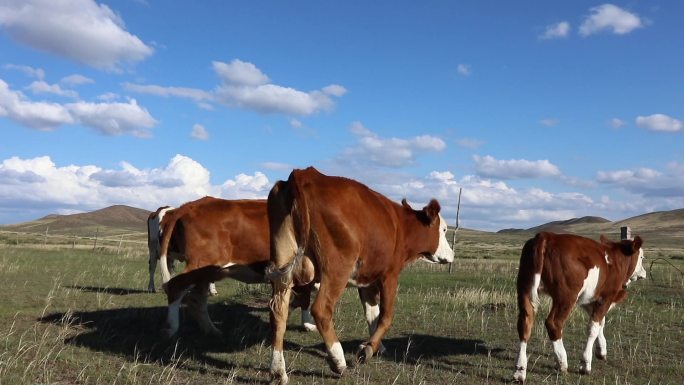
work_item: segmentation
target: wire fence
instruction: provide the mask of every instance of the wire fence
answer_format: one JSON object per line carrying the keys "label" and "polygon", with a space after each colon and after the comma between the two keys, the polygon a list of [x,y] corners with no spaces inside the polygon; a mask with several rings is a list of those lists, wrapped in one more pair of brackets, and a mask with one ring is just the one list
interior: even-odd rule
{"label": "wire fence", "polygon": [[147,248],[147,240],[141,240],[142,233],[131,233],[112,235],[108,235],[100,234],[98,229],[91,236],[81,235],[72,235],[52,234],[46,229],[45,233],[6,231],[0,231],[0,245],[23,247],[31,247],[56,249],[80,249],[103,250],[119,253],[126,251],[145,249]]}

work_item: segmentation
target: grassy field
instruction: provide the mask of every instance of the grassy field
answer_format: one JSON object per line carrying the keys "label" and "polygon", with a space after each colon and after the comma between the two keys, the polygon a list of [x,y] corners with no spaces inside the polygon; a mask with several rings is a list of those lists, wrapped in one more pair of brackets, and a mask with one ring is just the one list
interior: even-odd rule
{"label": "grassy field", "polygon": [[[268,383],[270,356],[267,302],[271,290],[265,285],[243,285],[229,280],[218,283],[219,296],[210,299],[210,314],[223,334],[220,338],[202,336],[191,320],[181,314],[181,331],[176,339],[164,339],[159,331],[165,316],[165,295],[145,293],[147,278],[147,253],[144,246],[123,251],[16,246],[0,245],[0,366],[0,385],[29,384],[187,384]],[[462,237],[457,246],[458,256],[450,275],[445,267],[416,262],[402,274],[393,327],[384,340],[388,352],[364,365],[354,366],[353,354],[368,332],[355,289],[347,290],[337,310],[334,322],[351,368],[339,379],[326,366],[321,337],[298,328],[298,313],[291,312],[285,354],[292,384],[511,384],[517,343],[514,283],[521,238],[498,236],[495,244],[489,236],[473,233]],[[585,342],[586,316],[582,311],[575,311],[567,324],[564,339],[571,367],[569,374],[558,375],[543,323],[549,302],[543,302],[528,351],[530,355],[528,378],[529,384],[681,384],[684,371],[684,286],[682,248],[654,249],[645,250],[654,257],[646,261],[653,278],[633,284],[627,301],[613,310],[607,317],[608,361],[595,360],[591,376],[578,375],[580,355]]]}

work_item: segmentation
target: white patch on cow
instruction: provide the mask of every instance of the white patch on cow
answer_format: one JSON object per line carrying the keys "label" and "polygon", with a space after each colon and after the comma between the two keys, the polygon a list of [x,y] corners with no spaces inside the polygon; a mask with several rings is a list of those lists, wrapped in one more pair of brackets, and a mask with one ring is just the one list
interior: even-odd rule
{"label": "white patch on cow", "polygon": [[366,287],[370,285],[366,283],[361,283],[356,280],[357,276],[358,272],[357,272],[360,261],[359,261],[357,257],[357,263],[355,263],[355,264],[348,280],[347,286],[350,287]]}
{"label": "white patch on cow", "polygon": [[328,350],[328,352],[332,361],[340,373],[346,366],[346,361],[344,356],[344,352],[339,342],[335,342]]}
{"label": "white patch on cow", "polygon": [[271,374],[276,377],[280,384],[287,384],[288,378],[286,371],[285,362],[283,352],[274,349],[272,352],[272,361],[270,369]]}
{"label": "white patch on cow", "polygon": [[303,328],[307,331],[317,331],[317,327],[313,318],[310,311],[307,309],[302,309],[301,316],[301,321]]}
{"label": "white patch on cow", "polygon": [[514,379],[517,381],[524,382],[526,378],[526,372],[528,360],[528,357],[526,352],[527,344],[525,341],[520,341],[520,347],[518,357],[516,364],[516,370],[514,374]]}
{"label": "white patch on cow", "polygon": [[215,296],[219,295],[214,282],[212,282],[209,284],[209,288],[208,288],[210,295]]}
{"label": "white patch on cow", "polygon": [[607,343],[606,339],[604,335],[605,320],[604,316],[600,323],[600,327],[598,337],[598,354],[604,359],[606,358],[607,354]]}
{"label": "white patch on cow", "polygon": [[600,268],[596,266],[588,270],[587,276],[584,281],[582,288],[578,294],[577,301],[578,305],[585,305],[592,302],[593,300],[598,283]]}
{"label": "white patch on cow", "polygon": [[541,274],[539,273],[540,274],[535,274],[533,278],[533,285],[531,289],[530,296],[533,309],[536,312],[539,305],[539,289],[541,278]]}
{"label": "white patch on cow", "polygon": [[605,258],[606,263],[609,264],[611,263],[609,259],[609,256],[607,252],[606,252],[604,256]]}
{"label": "white patch on cow", "polygon": [[560,371],[566,372],[568,367],[566,350],[565,349],[561,338],[557,340],[552,342],[553,349],[555,354],[558,365]]}
{"label": "white patch on cow", "polygon": [[582,363],[580,368],[580,372],[587,374],[591,372],[592,354],[593,346],[596,339],[599,335],[601,328],[599,322],[590,321],[587,343],[583,354]]}
{"label": "white patch on cow", "polygon": [[448,228],[447,223],[444,219],[440,213],[439,218],[439,242],[437,250],[435,254],[436,259],[440,263],[449,263],[453,262],[454,258],[454,253],[447,240],[446,235]]}
{"label": "white patch on cow", "polygon": [[226,264],[220,267],[223,269],[227,269],[231,267],[232,266],[236,265],[237,264],[231,262]]}

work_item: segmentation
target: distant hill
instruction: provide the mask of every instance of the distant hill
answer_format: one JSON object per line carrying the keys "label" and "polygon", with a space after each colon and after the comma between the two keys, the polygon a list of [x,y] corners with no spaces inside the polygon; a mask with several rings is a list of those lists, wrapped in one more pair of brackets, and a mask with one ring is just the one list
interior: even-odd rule
{"label": "distant hill", "polygon": [[620,227],[629,226],[634,234],[638,234],[645,238],[646,242],[661,242],[665,240],[673,240],[684,241],[684,209],[654,212],[612,222],[604,218],[588,216],[561,221],[556,221],[525,229],[507,229],[501,230],[496,234],[523,235],[531,236],[540,231],[548,231],[560,233],[573,233],[597,239],[600,234],[604,234],[614,239],[618,239],[620,234]]}
{"label": "distant hill", "polygon": [[97,229],[111,233],[140,232],[146,232],[146,224],[147,218],[150,212],[143,209],[122,205],[115,205],[90,212],[67,215],[63,215],[51,214],[37,220],[10,225],[0,226],[1,230],[11,231],[34,232],[45,232],[46,228],[53,234],[90,234]]}

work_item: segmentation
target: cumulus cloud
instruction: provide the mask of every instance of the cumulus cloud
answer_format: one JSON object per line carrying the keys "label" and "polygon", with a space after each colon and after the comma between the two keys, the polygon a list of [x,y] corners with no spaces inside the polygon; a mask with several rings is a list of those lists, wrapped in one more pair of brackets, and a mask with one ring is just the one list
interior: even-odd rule
{"label": "cumulus cloud", "polygon": [[211,109],[211,103],[217,103],[232,108],[238,108],[266,114],[273,113],[294,116],[308,116],[318,112],[332,109],[334,105],[334,97],[342,97],[348,91],[343,86],[334,84],[329,85],[318,90],[306,92],[294,88],[277,85],[272,83],[270,78],[252,63],[235,59],[228,63],[214,61],[211,66],[221,82],[211,91],[184,87],[167,87],[155,85],[144,85],[125,83],[124,87],[128,90],[134,92],[152,94],[160,96],[172,96],[192,99],[202,108]]}
{"label": "cumulus cloud", "polygon": [[41,80],[32,82],[29,86],[25,87],[35,94],[51,94],[64,97],[74,98],[74,99],[78,98],[78,93],[75,91],[61,88],[61,86],[57,84],[49,84]]}
{"label": "cumulus cloud", "polygon": [[208,132],[204,126],[200,124],[196,124],[192,126],[191,137],[200,140],[208,140],[209,136]]}
{"label": "cumulus cloud", "polygon": [[471,72],[471,68],[470,65],[464,64],[459,64],[457,67],[457,72],[459,75],[466,76],[470,76]]}
{"label": "cumulus cloud", "polygon": [[638,116],[635,121],[637,126],[655,132],[677,132],[684,131],[684,124],[682,121],[663,114],[655,114],[647,116]]}
{"label": "cumulus cloud", "polygon": [[544,40],[552,39],[565,38],[569,35],[570,29],[570,24],[566,20],[561,22],[547,26],[543,34],[538,37]]}
{"label": "cumulus cloud", "polygon": [[108,6],[91,0],[56,1],[48,0],[22,0],[20,1],[7,1],[0,3],[0,26],[15,40],[31,47],[73,60],[97,68],[111,70],[119,70],[122,63],[134,63],[142,60],[153,54],[153,49],[144,43],[136,36],[126,30],[123,20]]}
{"label": "cumulus cloud", "polygon": [[441,139],[437,137],[428,135],[422,135],[407,139],[397,138],[383,138],[369,130],[359,122],[354,122],[350,127],[350,131],[356,136],[357,142],[355,146],[344,150],[338,159],[341,162],[365,163],[387,167],[401,167],[413,164],[417,155],[423,153],[440,152],[446,148],[446,143]]}
{"label": "cumulus cloud", "polygon": [[257,171],[254,175],[240,174],[235,177],[235,179],[227,180],[221,187],[221,196],[228,199],[251,199],[266,198],[272,186],[265,174]]}
{"label": "cumulus cloud", "polygon": [[621,119],[617,118],[612,118],[609,122],[610,126],[616,129],[620,128],[626,125],[627,123]]}
{"label": "cumulus cloud", "polygon": [[[64,104],[50,102],[32,101],[20,92],[11,90],[6,82],[0,79],[0,117],[5,117],[25,127],[41,130],[52,130],[62,125],[73,124],[79,124],[94,129],[98,132],[107,135],[117,135],[128,134],[140,137],[150,137],[150,129],[158,123],[146,109],[138,105],[134,99],[126,102],[111,102],[95,103],[80,101]],[[31,89],[54,93],[58,92],[61,88],[33,82]]]}
{"label": "cumulus cloud", "polygon": [[644,24],[639,16],[612,4],[604,4],[590,9],[591,14],[585,18],[579,28],[580,35],[587,36],[604,31],[609,31],[615,34],[621,35],[629,33],[638,28],[643,27]]}
{"label": "cumulus cloud", "polygon": [[26,75],[30,77],[36,78],[41,80],[45,77],[45,73],[43,69],[23,65],[5,64],[3,67],[6,69],[17,70],[22,72]]}
{"label": "cumulus cloud", "polygon": [[79,74],[74,74],[64,77],[60,80],[60,83],[71,86],[77,86],[85,84],[90,84],[94,83],[94,80],[92,79]]}
{"label": "cumulus cloud", "polygon": [[632,193],[645,197],[675,198],[680,200],[679,206],[684,205],[684,164],[673,162],[666,166],[664,170],[660,171],[649,168],[637,168],[624,170],[608,171],[599,171],[596,175],[596,181],[602,184],[616,186]]}
{"label": "cumulus cloud", "polygon": [[522,159],[500,160],[496,159],[489,155],[482,157],[474,154],[473,158],[478,175],[489,178],[505,179],[522,179],[533,178],[556,177],[561,175],[559,168],[551,163],[547,160],[539,160],[533,161]]}

